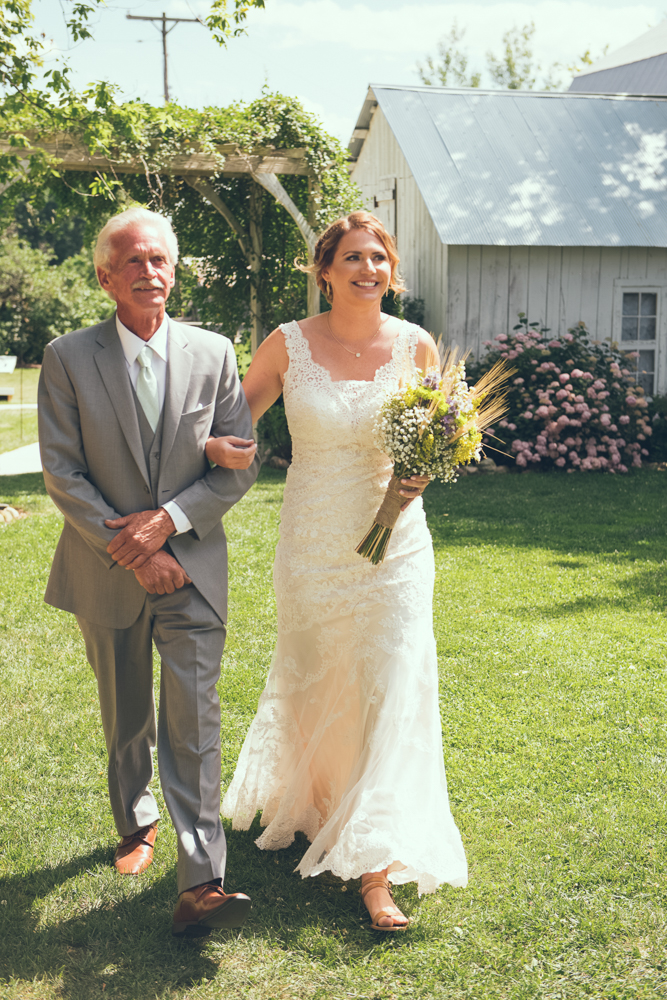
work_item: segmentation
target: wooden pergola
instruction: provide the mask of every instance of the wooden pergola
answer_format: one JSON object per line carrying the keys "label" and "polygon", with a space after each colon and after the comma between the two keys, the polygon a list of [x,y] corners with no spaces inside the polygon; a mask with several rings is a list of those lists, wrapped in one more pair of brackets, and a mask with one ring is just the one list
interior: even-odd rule
{"label": "wooden pergola", "polygon": [[[225,220],[234,231],[251,275],[250,310],[252,322],[251,343],[253,354],[263,337],[258,295],[258,282],[262,256],[262,231],[260,223],[260,204],[255,186],[251,190],[250,221],[246,229],[212,186],[210,179],[216,176],[251,176],[256,185],[267,191],[290,214],[305,242],[310,260],[317,239],[313,226],[318,187],[315,177],[307,162],[304,149],[256,148],[247,153],[234,144],[224,144],[215,147],[215,152],[194,150],[173,156],[165,173],[182,179],[199,193]],[[91,153],[83,143],[71,136],[61,134],[46,139],[40,138],[32,147],[20,149],[21,158],[26,161],[29,156],[38,152],[48,152],[61,170],[100,173],[147,175],[152,172],[142,158],[124,160]],[[279,180],[281,174],[303,175],[308,178],[309,202],[307,219],[297,207]],[[308,315],[319,313],[319,291],[313,279],[308,276]],[[0,155],[20,152],[4,137],[0,137]]]}

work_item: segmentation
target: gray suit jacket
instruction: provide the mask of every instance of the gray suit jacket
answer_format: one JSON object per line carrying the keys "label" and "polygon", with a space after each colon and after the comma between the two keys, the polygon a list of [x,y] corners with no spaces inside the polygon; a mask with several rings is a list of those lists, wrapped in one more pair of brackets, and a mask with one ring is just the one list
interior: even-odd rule
{"label": "gray suit jacket", "polygon": [[[106,627],[127,628],[137,619],[147,595],[132,573],[117,565],[105,549],[116,533],[105,527],[104,520],[154,507],[132,390],[114,316],[101,324],[62,336],[46,346],[39,386],[39,437],[46,489],[66,519],[56,551],[45,596],[45,602]],[[173,554],[223,621],[227,614],[227,549],[221,518],[248,490],[259,473],[258,458],[248,470],[211,469],[204,448],[209,433],[252,438],[251,415],[239,380],[233,346],[226,337],[169,321],[169,351],[159,478],[157,486],[158,505],[174,499],[191,521],[193,530],[168,540]]]}

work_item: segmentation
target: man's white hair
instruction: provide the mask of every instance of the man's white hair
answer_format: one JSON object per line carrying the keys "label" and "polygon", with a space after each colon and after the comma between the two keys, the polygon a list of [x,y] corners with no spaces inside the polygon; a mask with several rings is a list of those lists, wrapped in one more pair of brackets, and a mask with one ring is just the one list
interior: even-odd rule
{"label": "man's white hair", "polygon": [[139,206],[134,206],[113,217],[108,221],[99,234],[94,252],[93,259],[95,267],[100,267],[104,270],[109,270],[114,238],[126,228],[144,226],[158,229],[163,235],[170,262],[174,267],[177,263],[179,254],[177,237],[168,219],[161,215]]}

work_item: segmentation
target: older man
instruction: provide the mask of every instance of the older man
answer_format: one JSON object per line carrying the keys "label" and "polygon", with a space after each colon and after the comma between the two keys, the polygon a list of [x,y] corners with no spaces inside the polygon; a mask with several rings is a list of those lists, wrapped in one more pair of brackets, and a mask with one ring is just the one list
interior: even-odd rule
{"label": "older man", "polygon": [[60,337],[46,348],[39,387],[40,446],[47,490],[65,517],[44,600],[76,615],[97,682],[108,757],[108,786],[114,819],[121,839],[113,861],[120,874],[140,874],[152,861],[159,811],[150,787],[156,732],[152,671],[152,642],[162,656],[157,755],[164,798],[178,837],[178,905],[174,914],[173,934],[192,936],[243,923],[251,906],[247,895],[222,891],[227,848],[220,820],[220,708],[216,688],[224,642],[227,599],[227,555],[221,517],[250,488],[259,470],[256,455],[248,470],[211,469],[204,452],[208,435],[233,435],[249,457],[255,455],[250,413],[239,382],[232,343],[224,337],[174,322],[164,313],[179,252],[175,235],[165,218],[141,208],[132,208],[113,218],[100,233],[94,258],[100,284],[116,303],[116,314],[104,323]]}

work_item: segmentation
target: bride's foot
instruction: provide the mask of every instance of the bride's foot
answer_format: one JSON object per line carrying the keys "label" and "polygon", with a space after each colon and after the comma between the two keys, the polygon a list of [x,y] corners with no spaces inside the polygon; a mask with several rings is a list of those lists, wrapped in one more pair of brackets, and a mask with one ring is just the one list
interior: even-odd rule
{"label": "bride's foot", "polygon": [[384,873],[371,873],[362,875],[361,894],[371,918],[371,927],[376,930],[388,932],[405,931],[409,922],[408,918],[395,906],[387,878]]}

